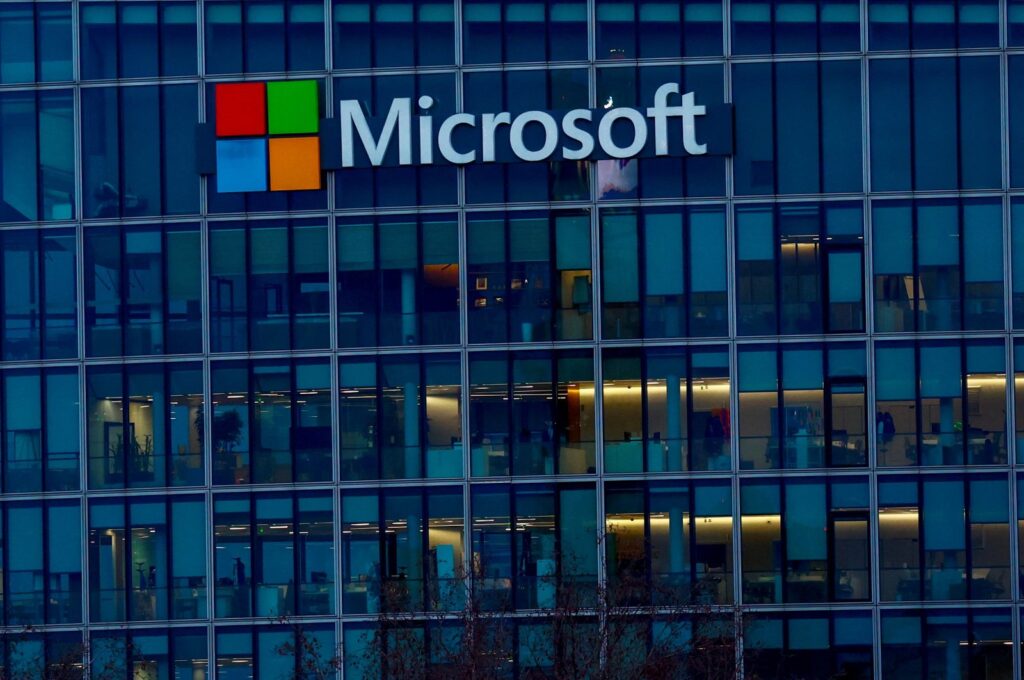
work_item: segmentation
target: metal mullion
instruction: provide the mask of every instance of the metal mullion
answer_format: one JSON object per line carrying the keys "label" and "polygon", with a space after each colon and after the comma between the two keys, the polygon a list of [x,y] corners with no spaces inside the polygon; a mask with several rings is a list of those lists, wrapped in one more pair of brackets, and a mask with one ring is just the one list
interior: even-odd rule
{"label": "metal mullion", "polygon": [[826,591],[826,599],[830,602],[837,601],[835,586],[836,580],[836,556],[834,547],[835,529],[835,519],[832,506],[832,481],[829,477],[821,481],[824,487],[825,495],[825,509],[826,522],[825,526],[826,544],[826,572],[827,576]]}
{"label": "metal mullion", "polygon": [[961,479],[964,502],[965,556],[965,587],[966,599],[970,600],[973,599],[973,580],[972,576],[973,570],[973,549],[971,533],[971,476],[963,476]]}
{"label": "metal mullion", "polygon": [[[301,615],[305,614],[300,605],[301,601],[302,565],[300,558],[300,545],[304,554],[305,547],[302,543],[300,530],[301,516],[299,501],[300,492],[293,492],[289,493],[292,510],[291,524],[293,528],[292,537],[293,583],[296,587],[291,589],[293,611],[294,615]],[[294,655],[296,664],[300,662],[302,655],[301,651]],[[291,411],[295,410],[294,405]]]}
{"label": "metal mullion", "polygon": [[690,347],[685,347],[685,374],[685,432],[682,437],[681,445],[685,448],[684,457],[680,464],[681,471],[694,472],[694,453],[692,444],[694,440],[693,427],[693,382],[694,378],[693,361],[693,353]]}
{"label": "metal mullion", "polygon": [[[647,480],[641,480],[639,484],[641,491],[641,501],[643,506],[645,547],[644,554],[644,572],[643,579],[645,587],[649,589],[649,593],[644,603],[649,605],[654,604],[653,600],[654,596],[653,587],[654,579],[651,534],[651,483]],[[605,526],[605,535],[607,535],[607,515],[598,518],[599,526]],[[598,560],[605,559],[607,554],[607,542],[605,541],[605,549],[599,551]],[[602,484],[597,490],[600,495],[605,495],[606,487]]]}
{"label": "metal mullion", "polygon": [[[789,603],[789,576],[788,535],[786,517],[787,489],[787,477],[781,477],[777,479],[779,494],[779,507],[780,521],[779,526],[780,546],[782,558],[780,583],[782,592],[776,594],[781,603]],[[788,649],[788,644],[784,643],[783,649]]]}
{"label": "metal mullion", "polygon": [[384,377],[382,361],[378,358],[373,359],[375,375],[375,383],[374,387],[376,407],[375,412],[375,432],[374,445],[376,456],[376,477],[378,480],[383,478],[383,469],[384,468],[382,438],[381,433],[383,433],[383,406],[384,402],[383,387]]}
{"label": "metal mullion", "polygon": [[[561,443],[560,431],[563,424],[559,417],[558,394],[560,382],[559,359],[564,353],[557,350],[552,350],[549,366],[551,377],[551,384],[550,397],[552,404],[550,413],[552,422],[557,425],[552,437],[552,469],[555,475],[559,474],[562,448]],[[555,297],[554,283],[557,274],[556,265],[557,254],[556,249],[555,223],[553,218],[550,214],[548,218],[549,232],[549,253],[553,253],[554,259],[549,257],[549,270],[552,298]],[[557,310],[551,320],[551,337],[555,338],[555,318]],[[568,408],[568,391],[567,393],[567,410]]]}
{"label": "metal mullion", "polygon": [[918,555],[919,564],[918,567],[918,601],[924,601],[926,563],[926,559],[924,541],[924,525],[920,518],[922,514],[924,494],[923,491],[924,477],[918,476],[914,480],[917,494],[916,503],[916,508],[919,516],[917,531]]}
{"label": "metal mullion", "polygon": [[[290,404],[289,413],[290,429],[289,433],[290,473],[290,479],[293,484],[298,480],[298,472],[297,457],[298,449],[296,440],[299,422],[297,411],[299,407],[297,397],[298,391],[296,365],[296,361],[293,359],[287,362],[289,381],[289,400]],[[295,536],[299,536],[296,532]]]}
{"label": "metal mullion", "polygon": [[[429,609],[429,565],[430,557],[429,534],[430,515],[429,506],[430,492],[425,490],[419,494],[420,498],[421,513],[420,517],[421,525],[419,531],[422,537],[420,543],[420,558],[422,562],[420,603],[426,613]],[[429,646],[429,638],[425,629],[425,643]],[[407,529],[410,533],[413,529],[407,525]]]}
{"label": "metal mullion", "polygon": [[968,367],[967,342],[962,339],[958,343],[958,349],[961,363],[960,368],[961,394],[960,414],[961,423],[966,424],[968,427],[963,427],[961,432],[960,455],[960,464],[966,466],[971,464],[968,454],[968,438],[967,434],[970,422],[968,403],[968,392],[967,377],[969,372]]}
{"label": "metal mullion", "polygon": [[[428,463],[427,452],[429,448],[428,431],[427,392],[428,388],[426,372],[426,363],[423,356],[416,354],[415,358],[419,385],[417,387],[417,411],[419,418],[418,429],[418,454],[420,470],[418,476],[423,479],[428,477],[427,467]],[[408,469],[405,475],[409,475]]]}

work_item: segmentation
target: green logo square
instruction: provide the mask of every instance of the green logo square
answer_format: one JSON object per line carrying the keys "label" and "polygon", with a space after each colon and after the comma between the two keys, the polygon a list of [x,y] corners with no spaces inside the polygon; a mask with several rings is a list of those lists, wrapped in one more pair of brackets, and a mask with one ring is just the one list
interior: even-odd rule
{"label": "green logo square", "polygon": [[318,113],[318,83],[314,80],[303,80],[301,81],[272,81],[267,83],[269,134],[317,134],[319,118]]}

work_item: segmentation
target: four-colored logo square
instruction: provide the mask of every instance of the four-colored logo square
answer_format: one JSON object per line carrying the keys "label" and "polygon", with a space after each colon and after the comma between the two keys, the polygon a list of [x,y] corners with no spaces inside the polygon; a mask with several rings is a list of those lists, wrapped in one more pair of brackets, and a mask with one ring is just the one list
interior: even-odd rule
{"label": "four-colored logo square", "polygon": [[315,190],[321,188],[318,83],[314,80],[298,81],[277,81],[266,83],[217,83],[215,90],[217,191],[221,193],[271,191]]}

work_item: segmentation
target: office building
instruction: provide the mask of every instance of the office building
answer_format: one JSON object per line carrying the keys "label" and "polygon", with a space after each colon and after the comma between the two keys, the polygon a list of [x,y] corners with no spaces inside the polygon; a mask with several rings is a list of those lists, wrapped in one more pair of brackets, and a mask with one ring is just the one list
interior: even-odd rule
{"label": "office building", "polygon": [[[300,626],[327,651],[344,644],[344,678],[358,677],[382,609],[428,611],[467,574],[483,603],[510,610],[509,676],[536,677],[552,659],[535,651],[560,583],[614,584],[629,573],[676,594],[684,603],[740,611],[748,665],[766,677],[999,679],[1021,677],[1024,459],[1024,2],[944,1],[483,0],[167,0],[2,2],[0,9],[0,620],[4,664],[14,671],[82,649],[126,678],[286,678],[294,661],[278,652]],[[620,117],[615,134],[573,160],[557,144],[537,161],[549,111],[561,140],[565,112]],[[704,107],[668,118],[668,153],[652,152],[659,87],[672,83],[668,107]],[[365,118],[371,138],[391,111],[396,125],[377,158],[356,124]],[[623,125],[650,120],[648,142],[624,152]],[[487,133],[529,147],[487,158]],[[503,111],[525,122],[482,132]],[[684,151],[678,118],[698,123]],[[396,605],[383,595],[397,582],[404,596]]]}

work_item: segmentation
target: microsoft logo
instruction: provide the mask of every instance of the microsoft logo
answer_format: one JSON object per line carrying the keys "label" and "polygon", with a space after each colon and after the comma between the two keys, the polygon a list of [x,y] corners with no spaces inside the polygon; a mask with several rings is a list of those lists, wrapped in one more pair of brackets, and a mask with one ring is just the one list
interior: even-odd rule
{"label": "microsoft logo", "polygon": [[318,82],[313,80],[248,83],[223,83],[215,85],[215,144],[217,191],[221,193],[306,190],[321,189],[321,180],[318,99]]}

